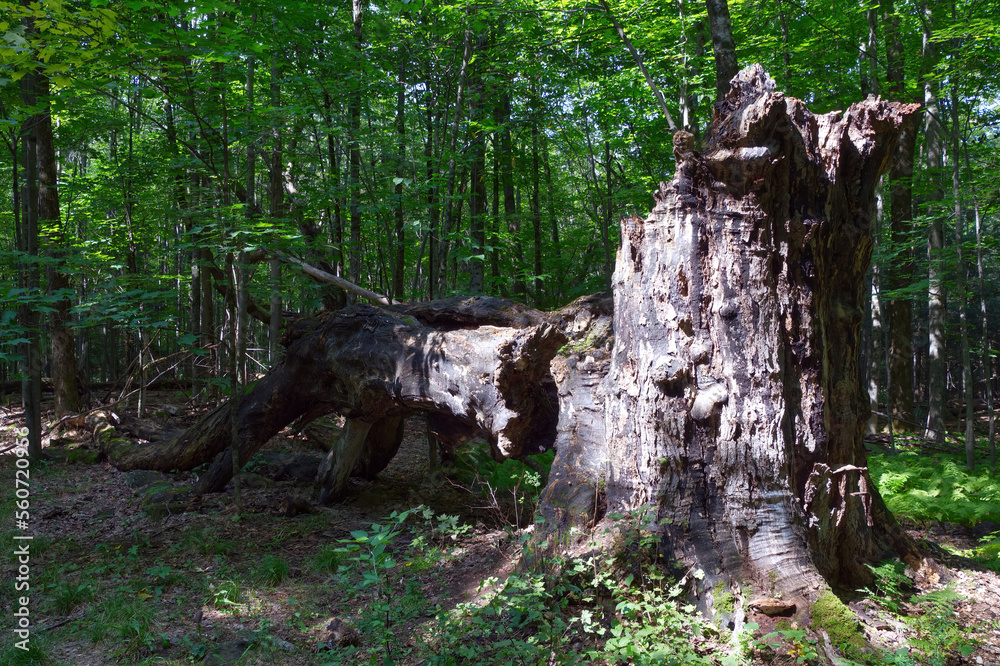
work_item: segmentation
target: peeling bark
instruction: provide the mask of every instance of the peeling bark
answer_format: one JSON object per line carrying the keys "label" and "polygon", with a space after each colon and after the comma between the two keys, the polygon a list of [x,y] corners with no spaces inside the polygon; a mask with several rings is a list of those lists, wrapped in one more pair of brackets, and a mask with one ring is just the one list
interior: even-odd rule
{"label": "peeling bark", "polygon": [[727,590],[740,579],[809,602],[824,583],[856,587],[871,575],[863,563],[879,560],[889,549],[911,558],[917,552],[887,512],[868,475],[862,437],[869,410],[857,382],[863,278],[870,260],[875,186],[891,155],[900,123],[918,106],[869,99],[841,112],[815,116],[798,100],[781,95],[759,65],[734,77],[730,92],[716,107],[707,153],[684,152],[674,179],[661,187],[651,216],[624,220],[614,280],[615,342],[607,384],[608,513],[648,509],[663,550],[680,568],[700,567],[707,575],[698,583],[701,607],[711,609],[712,588],[721,583]]}

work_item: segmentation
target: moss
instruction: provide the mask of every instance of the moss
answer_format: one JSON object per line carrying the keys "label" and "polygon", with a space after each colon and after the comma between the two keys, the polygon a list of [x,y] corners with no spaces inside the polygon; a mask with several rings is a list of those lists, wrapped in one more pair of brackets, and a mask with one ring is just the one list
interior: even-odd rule
{"label": "moss", "polygon": [[810,618],[816,629],[824,629],[828,634],[832,643],[837,647],[848,653],[853,653],[867,647],[867,643],[860,632],[856,615],[830,590],[826,589],[811,607]]}
{"label": "moss", "polygon": [[100,453],[95,451],[90,451],[78,448],[68,451],[66,459],[68,463],[80,463],[93,465],[100,462]]}
{"label": "moss", "polygon": [[734,595],[728,590],[724,582],[720,581],[713,589],[714,608],[719,612],[728,614],[734,612],[736,599]]}

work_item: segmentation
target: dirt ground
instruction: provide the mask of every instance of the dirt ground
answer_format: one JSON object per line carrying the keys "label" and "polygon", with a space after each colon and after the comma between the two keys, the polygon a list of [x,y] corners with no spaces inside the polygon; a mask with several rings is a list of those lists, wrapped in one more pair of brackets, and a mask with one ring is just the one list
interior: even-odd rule
{"label": "dirt ground", "polygon": [[[400,605],[394,625],[396,664],[421,663],[414,655],[437,611],[476,599],[484,580],[502,580],[515,568],[519,542],[502,508],[447,477],[430,475],[423,420],[410,419],[399,454],[374,482],[354,480],[345,502],[292,517],[285,515],[282,500],[290,495],[311,497],[311,485],[284,480],[243,489],[244,514],[235,516],[232,492],[205,496],[182,512],[149,516],[148,493],[107,463],[86,461],[89,432],[63,432],[46,446],[51,460],[30,470],[30,523],[26,531],[13,531],[15,457],[10,450],[21,416],[18,408],[0,408],[0,473],[5,481],[0,507],[4,512],[4,553],[17,547],[12,535],[31,533],[32,636],[53,663],[77,666],[126,663],[231,663],[307,665],[336,662],[336,644],[364,643],[365,636],[343,636],[344,628],[359,625],[362,606],[371,600],[355,585],[345,590],[335,572],[317,566],[317,554],[396,512],[426,505],[436,516],[457,516],[456,525],[467,524],[472,528],[434,531],[411,516],[408,537],[430,533],[430,542],[420,546],[429,557],[412,559],[394,575]],[[911,530],[938,557],[939,573],[917,583],[921,593],[948,585],[964,598],[955,605],[957,623],[971,628],[978,645],[961,663],[1000,665],[1000,577],[941,549],[942,545],[962,550],[975,543],[973,534],[962,526],[936,525]],[[153,397],[148,427],[183,428],[201,412],[168,393]],[[907,629],[883,618],[864,599],[858,606],[868,638],[886,647],[902,645]],[[14,556],[0,556],[3,645],[9,640],[18,599],[13,590],[18,568]],[[286,430],[268,444],[268,449],[316,456],[322,454],[305,435]],[[278,584],[250,584],[263,562],[279,558],[288,568]],[[190,482],[191,472],[169,476],[172,483]],[[268,650],[245,651],[249,643],[266,644]],[[125,611],[116,610],[108,599],[119,599]]]}

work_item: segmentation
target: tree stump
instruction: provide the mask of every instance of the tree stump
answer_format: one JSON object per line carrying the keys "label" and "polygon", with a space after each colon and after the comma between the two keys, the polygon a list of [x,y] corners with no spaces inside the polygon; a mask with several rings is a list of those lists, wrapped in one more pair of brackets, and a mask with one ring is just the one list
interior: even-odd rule
{"label": "tree stump", "polygon": [[825,583],[854,589],[870,580],[866,562],[876,562],[892,549],[915,564],[920,555],[886,509],[868,475],[862,437],[869,409],[860,392],[858,373],[863,277],[871,260],[875,186],[888,164],[900,125],[918,106],[867,99],[843,111],[814,116],[802,102],[775,91],[773,82],[758,64],[739,73],[725,99],[718,103],[705,152],[683,151],[673,181],[661,185],[650,217],[624,220],[613,283],[615,340],[607,383],[606,427],[609,462],[608,513],[649,510],[649,525],[661,536],[661,549],[681,572],[700,568],[705,574],[696,591],[700,607],[711,610],[713,589],[739,589],[739,581],[750,581],[771,596],[811,601]]}

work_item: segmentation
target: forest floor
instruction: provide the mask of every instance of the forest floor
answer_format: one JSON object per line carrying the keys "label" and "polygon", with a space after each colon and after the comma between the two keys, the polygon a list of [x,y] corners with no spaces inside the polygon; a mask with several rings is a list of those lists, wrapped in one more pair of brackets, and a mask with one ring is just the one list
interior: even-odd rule
{"label": "forest floor", "polygon": [[[400,453],[373,483],[354,480],[346,501],[289,517],[282,499],[311,496],[311,484],[249,475],[243,491],[243,515],[236,516],[232,491],[206,496],[177,514],[152,500],[153,490],[190,484],[191,473],[172,474],[151,485],[138,474],[127,475],[85,454],[91,440],[86,432],[63,433],[48,446],[49,460],[30,469],[30,520],[26,533],[13,530],[15,457],[9,452],[21,414],[12,408],[0,408],[0,471],[7,489],[0,502],[3,518],[0,605],[0,662],[83,666],[126,663],[285,664],[290,666],[337,663],[425,664],[443,613],[461,604],[480,603],[517,567],[523,531],[514,526],[515,498],[486,497],[453,478],[430,475],[423,420],[410,419]],[[928,615],[924,630],[883,611],[886,602],[861,595],[849,604],[859,615],[865,636],[888,654],[914,644],[923,646],[924,656],[890,663],[1000,664],[1000,576],[957,554],[975,547],[975,534],[964,526],[938,523],[910,530],[939,561],[937,574],[907,580],[908,598],[946,589],[957,594],[947,605],[948,618],[936,626],[926,606],[901,600],[899,614]],[[13,591],[17,573],[14,534],[30,533],[30,658],[9,646],[20,594]],[[149,426],[186,427],[199,413],[168,392],[151,398]],[[396,522],[386,517],[419,506],[387,541],[388,560],[362,548],[347,556],[336,548],[374,542]],[[302,456],[321,456],[316,444],[286,429],[266,447]],[[719,663],[720,644],[704,640],[705,663]],[[371,562],[385,566],[383,580],[362,575]],[[567,663],[538,653],[529,663]],[[788,650],[772,663],[796,663]],[[765,663],[762,655],[743,649],[754,663]]]}

